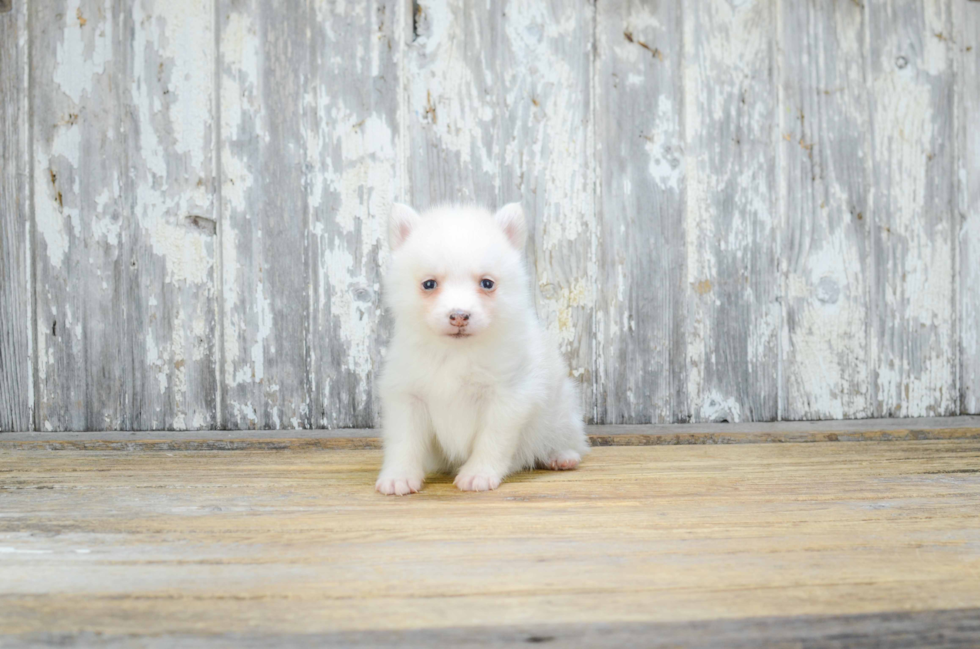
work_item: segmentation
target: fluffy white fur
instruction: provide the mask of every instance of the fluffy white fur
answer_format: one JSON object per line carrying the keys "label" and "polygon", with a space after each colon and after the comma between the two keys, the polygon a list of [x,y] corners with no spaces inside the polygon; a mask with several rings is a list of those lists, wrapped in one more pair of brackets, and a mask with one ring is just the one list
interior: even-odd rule
{"label": "fluffy white fur", "polygon": [[463,491],[494,490],[509,473],[538,466],[554,469],[574,469],[588,449],[576,388],[557,349],[536,318],[523,253],[527,229],[520,204],[509,204],[494,215],[477,207],[440,207],[421,215],[405,205],[394,205],[389,222],[389,242],[393,254],[384,285],[386,300],[395,317],[395,328],[380,385],[383,412],[384,464],[375,487],[380,493],[403,495],[419,491],[428,472],[456,473],[455,484]]}

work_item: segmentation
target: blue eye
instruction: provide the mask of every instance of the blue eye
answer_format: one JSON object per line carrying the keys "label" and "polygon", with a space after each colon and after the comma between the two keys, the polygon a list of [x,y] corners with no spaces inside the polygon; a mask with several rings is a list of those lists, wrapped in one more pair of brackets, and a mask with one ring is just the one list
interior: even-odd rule
{"label": "blue eye", "polygon": [[481,279],[481,287],[486,290],[491,290],[495,287],[495,283],[492,279]]}
{"label": "blue eye", "polygon": [[436,289],[437,283],[435,279],[429,279],[422,282],[422,286],[424,290],[429,291]]}

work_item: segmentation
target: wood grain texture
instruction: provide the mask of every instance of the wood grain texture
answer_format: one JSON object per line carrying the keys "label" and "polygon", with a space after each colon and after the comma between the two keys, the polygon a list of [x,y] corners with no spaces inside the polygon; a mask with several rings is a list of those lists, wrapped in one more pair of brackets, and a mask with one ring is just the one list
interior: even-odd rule
{"label": "wood grain texture", "polygon": [[222,164],[222,250],[224,315],[223,426],[230,428],[372,426],[377,413],[372,384],[380,359],[383,330],[380,302],[380,270],[387,251],[384,226],[394,186],[399,79],[396,63],[401,6],[394,1],[345,4],[311,3],[284,13],[276,2],[223,2],[221,6]]}
{"label": "wood grain texture", "polygon": [[41,0],[30,3],[33,64],[34,195],[38,245],[35,256],[38,363],[37,427],[42,430],[204,428],[215,425],[214,349],[215,345],[213,156],[211,152],[213,16],[210,3],[161,1],[120,4],[97,0]]}
{"label": "wood grain texture", "polygon": [[694,421],[728,421],[773,420],[778,414],[779,337],[781,310],[778,300],[778,219],[775,213],[775,127],[777,84],[774,74],[775,5],[763,0],[733,4],[722,0],[702,0],[684,5],[684,107],[686,196],[684,229],[687,264],[686,296],[687,308],[688,397]]}
{"label": "wood grain texture", "polygon": [[558,625],[688,624],[776,617],[906,614],[980,607],[977,509],[980,504],[980,441],[965,441],[604,448],[594,450],[577,472],[524,472],[487,494],[461,494],[446,477],[434,477],[418,496],[388,499],[373,493],[373,479],[382,459],[379,451],[105,453],[0,451],[3,495],[0,628],[6,640],[57,637],[66,642],[98,638],[189,637],[204,642],[229,633],[254,638],[346,632],[551,624]]}
{"label": "wood grain texture", "polygon": [[950,3],[937,0],[904,0],[897,2],[872,0],[866,3],[869,51],[867,81],[870,92],[872,145],[870,159],[874,191],[870,209],[872,268],[870,278],[872,401],[875,416],[918,416],[952,414],[958,409],[955,315],[958,303],[954,294],[955,233],[954,208],[955,200],[952,51],[949,38],[952,33]]}
{"label": "wood grain texture", "polygon": [[596,312],[597,331],[596,420],[608,424],[687,421],[690,417],[687,393],[686,309],[688,299],[684,223],[685,187],[685,139],[683,129],[683,36],[681,6],[674,3],[651,4],[622,1],[597,3],[597,50],[595,92],[597,167],[599,285]]}
{"label": "wood grain texture", "polygon": [[779,5],[780,97],[778,153],[780,214],[783,221],[781,250],[783,318],[780,395],[780,416],[787,419],[834,419],[871,416],[868,343],[869,333],[868,284],[870,244],[868,238],[869,165],[870,153],[868,94],[865,79],[865,7],[859,3],[784,2]]}
{"label": "wood grain texture", "polygon": [[959,300],[958,324],[959,332],[959,363],[960,413],[965,414],[980,413],[980,130],[976,126],[980,118],[980,4],[972,3],[954,2],[954,39],[950,46],[955,53],[956,71],[955,77],[957,158],[958,208],[954,221],[959,253],[959,275],[958,280]]}
{"label": "wood grain texture", "polygon": [[32,251],[33,245],[31,197],[29,83],[29,47],[26,3],[19,3],[16,9],[0,15],[0,141],[0,431],[21,431],[33,429],[34,392],[33,375]]}
{"label": "wood grain texture", "polygon": [[423,209],[442,202],[477,202],[493,209],[511,201],[522,201],[528,221],[530,267],[540,317],[569,361],[571,374],[582,382],[586,416],[593,419],[594,309],[597,276],[591,91],[594,7],[576,2],[539,3],[513,2],[482,4],[452,0],[448,2],[418,2],[413,27],[413,41],[407,46],[405,77],[407,91],[404,133],[407,161],[406,199]]}
{"label": "wood grain texture", "polygon": [[[190,634],[169,634],[156,638],[141,638],[140,647],[170,647],[176,645],[254,647],[390,647],[426,649],[443,646],[462,647],[524,647],[541,644],[573,649],[592,647],[611,649],[699,647],[705,649],[757,649],[761,647],[805,647],[809,649],[918,649],[922,647],[937,649],[970,647],[980,631],[980,608],[935,611],[889,612],[859,615],[801,616],[778,616],[737,619],[702,620],[676,623],[587,623],[553,624],[526,623],[504,626],[489,626],[383,631],[363,631],[302,634],[288,632],[258,636],[235,632],[204,638]],[[12,647],[41,645],[80,646],[96,643],[109,647],[126,646],[127,637],[109,638],[86,632],[68,637],[43,633],[13,640]]]}

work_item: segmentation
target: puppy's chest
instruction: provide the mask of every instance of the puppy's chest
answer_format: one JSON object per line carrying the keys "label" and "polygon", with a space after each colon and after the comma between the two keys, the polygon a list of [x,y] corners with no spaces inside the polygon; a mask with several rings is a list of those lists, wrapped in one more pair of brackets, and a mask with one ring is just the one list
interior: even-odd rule
{"label": "puppy's chest", "polygon": [[452,459],[465,459],[470,452],[473,438],[481,426],[487,403],[492,397],[495,391],[495,383],[492,376],[479,368],[472,368],[470,372],[462,375],[454,374],[439,377],[430,387],[425,399],[435,434],[447,455]]}
{"label": "puppy's chest", "polygon": [[433,400],[429,405],[429,413],[434,432],[439,444],[449,459],[457,461],[465,461],[471,452],[473,440],[480,427],[482,416],[482,408],[477,404],[465,401],[453,401]]}

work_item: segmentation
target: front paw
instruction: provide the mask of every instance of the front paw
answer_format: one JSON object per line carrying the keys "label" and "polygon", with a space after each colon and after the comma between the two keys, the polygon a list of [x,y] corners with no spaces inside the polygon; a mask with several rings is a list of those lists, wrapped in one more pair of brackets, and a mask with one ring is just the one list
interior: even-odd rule
{"label": "front paw", "polygon": [[413,493],[418,493],[421,489],[422,483],[422,479],[402,478],[391,478],[382,476],[377,479],[375,487],[378,492],[385,495],[405,495]]}
{"label": "front paw", "polygon": [[481,473],[460,473],[454,480],[454,484],[462,491],[487,491],[496,489],[501,484],[501,479],[497,475],[490,473],[483,472]]}

